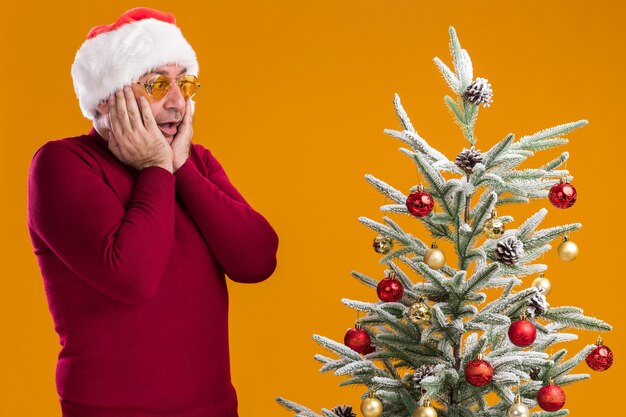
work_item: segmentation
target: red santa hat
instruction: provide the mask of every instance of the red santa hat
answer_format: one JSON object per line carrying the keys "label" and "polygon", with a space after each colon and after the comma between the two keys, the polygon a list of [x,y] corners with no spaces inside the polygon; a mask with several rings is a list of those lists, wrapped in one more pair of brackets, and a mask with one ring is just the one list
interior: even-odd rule
{"label": "red santa hat", "polygon": [[90,30],[85,41],[77,52],[71,72],[75,89],[83,115],[93,121],[97,104],[119,89],[160,66],[170,64],[178,64],[186,68],[186,73],[197,76],[199,68],[195,52],[183,36],[176,24],[174,15],[149,8],[139,7],[127,11],[114,23],[95,27]]}

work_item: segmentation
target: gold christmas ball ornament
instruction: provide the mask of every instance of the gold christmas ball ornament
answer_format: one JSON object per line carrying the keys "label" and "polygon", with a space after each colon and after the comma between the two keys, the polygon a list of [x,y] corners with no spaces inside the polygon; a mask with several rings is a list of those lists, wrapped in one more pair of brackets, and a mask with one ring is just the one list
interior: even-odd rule
{"label": "gold christmas ball ornament", "polygon": [[413,415],[413,417],[437,417],[437,413],[436,409],[432,407],[430,402],[427,398],[423,404],[416,409]]}
{"label": "gold christmas ball ornament", "polygon": [[505,225],[503,221],[497,217],[497,213],[496,210],[492,210],[490,219],[485,222],[483,226],[483,231],[489,239],[499,239],[504,234],[505,230]]}
{"label": "gold christmas ball ornament", "polygon": [[364,417],[377,417],[382,414],[383,408],[381,401],[375,397],[371,396],[362,401],[360,409]]}
{"label": "gold christmas ball ornament", "polygon": [[424,301],[424,297],[419,297],[417,302],[413,304],[409,307],[408,314],[409,320],[415,324],[419,324],[426,323],[430,322],[431,316],[431,311],[428,305]]}
{"label": "gold christmas ball ornament", "polygon": [[432,269],[439,269],[443,267],[445,263],[445,256],[444,252],[440,250],[434,241],[430,249],[426,250],[423,256],[423,261]]}
{"label": "gold christmas ball ornament", "polygon": [[543,273],[539,273],[541,274],[532,282],[532,286],[538,288],[542,288],[543,290],[543,294],[547,296],[549,294],[550,294],[552,288],[551,283],[544,275]]}
{"label": "gold christmas ball ornament", "polygon": [[515,401],[509,408],[507,412],[507,417],[530,417],[530,411],[528,407],[521,402],[521,398],[518,393],[515,397]]}
{"label": "gold christmas ball ornament", "polygon": [[560,259],[566,262],[570,262],[576,259],[579,253],[579,248],[574,242],[570,241],[568,237],[564,235],[563,242],[559,245],[557,249],[557,253]]}
{"label": "gold christmas ball ornament", "polygon": [[382,235],[378,235],[374,240],[373,244],[374,250],[378,253],[382,254],[386,254],[390,252],[393,248],[393,239]]}

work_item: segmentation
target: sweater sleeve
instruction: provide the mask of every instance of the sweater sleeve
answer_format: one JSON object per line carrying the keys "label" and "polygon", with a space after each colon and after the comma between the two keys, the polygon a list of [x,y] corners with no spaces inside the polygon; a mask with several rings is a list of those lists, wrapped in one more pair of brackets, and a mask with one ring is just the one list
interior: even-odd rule
{"label": "sweater sleeve", "polygon": [[150,299],[156,294],[160,279],[165,269],[174,238],[175,194],[175,176],[161,167],[148,167],[139,172],[130,201],[125,207],[105,181],[97,165],[89,162],[91,157],[81,154],[81,150],[57,141],[45,143],[35,154],[30,165],[28,188],[28,222],[30,230],[73,272],[93,287],[116,300],[129,303],[140,303]]}
{"label": "sweater sleeve", "polygon": [[176,178],[176,190],[216,258],[230,279],[237,282],[248,283],[260,282],[268,278],[276,268],[276,255],[278,244],[278,236],[267,220],[250,206],[231,183],[221,165],[207,149],[199,145],[192,145],[197,152],[208,173],[204,175],[194,164],[191,156],[174,174]]}

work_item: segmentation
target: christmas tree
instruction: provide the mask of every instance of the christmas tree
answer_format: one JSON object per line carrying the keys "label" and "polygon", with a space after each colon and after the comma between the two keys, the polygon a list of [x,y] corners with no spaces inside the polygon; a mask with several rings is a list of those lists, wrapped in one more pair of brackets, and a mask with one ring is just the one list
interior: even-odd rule
{"label": "christmas tree", "polygon": [[[477,149],[474,128],[480,106],[487,107],[493,102],[491,86],[485,78],[474,78],[472,62],[450,27],[450,46],[454,71],[438,58],[433,60],[457,99],[447,96],[444,101],[469,144],[453,161],[427,143],[415,130],[397,95],[393,99],[403,129],[384,131],[405,144],[401,151],[414,161],[423,180],[407,195],[369,173],[365,179],[395,204],[383,204],[380,211],[416,217],[435,243],[415,237],[386,215],[381,223],[362,216],[359,220],[377,233],[373,249],[384,255],[379,262],[387,267],[384,278],[380,281],[353,270],[352,275],[377,292],[379,301],[371,302],[342,299],[343,304],[364,314],[345,335],[344,344],[316,334],[313,339],[339,357],[314,356],[323,364],[321,371],[349,377],[341,385],[366,385],[360,408],[365,417],[387,416],[446,417],[530,416],[532,408],[534,417],[566,416],[564,385],[589,378],[589,374],[571,373],[584,360],[596,372],[610,368],[614,356],[600,339],[567,359],[567,350],[554,345],[578,339],[576,334],[564,332],[569,328],[609,332],[611,326],[599,319],[585,316],[581,308],[568,306],[550,307],[546,299],[552,287],[544,272],[548,266],[539,262],[553,240],[562,240],[556,250],[561,261],[574,261],[579,251],[569,234],[582,226],[578,223],[539,229],[547,211],[544,207],[514,228],[514,218],[496,214],[508,205],[542,198],[561,210],[573,206],[577,193],[564,166],[570,155],[566,152],[538,168],[519,168],[535,153],[567,144],[566,134],[588,123],[584,120],[563,124],[516,139],[511,133],[483,153]],[[303,417],[321,416],[306,407],[280,397],[276,401]],[[348,417],[356,415],[350,405],[321,410],[324,417]],[[436,245],[438,239],[452,243],[457,259],[452,263]],[[498,295],[489,301],[485,290]],[[418,276],[414,283],[408,274]]]}

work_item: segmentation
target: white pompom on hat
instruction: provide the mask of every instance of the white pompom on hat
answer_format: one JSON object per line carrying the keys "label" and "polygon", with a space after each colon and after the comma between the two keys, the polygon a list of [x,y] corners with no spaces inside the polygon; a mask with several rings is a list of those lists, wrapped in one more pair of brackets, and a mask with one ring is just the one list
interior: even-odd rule
{"label": "white pompom on hat", "polygon": [[108,98],[112,93],[162,65],[177,64],[186,68],[186,74],[198,76],[199,67],[195,52],[183,36],[176,24],[174,15],[149,8],[141,7],[126,11],[114,24],[95,26],[90,30],[85,41],[77,52],[71,72],[75,89],[83,115],[90,120],[94,119],[97,105],[101,101]]}

